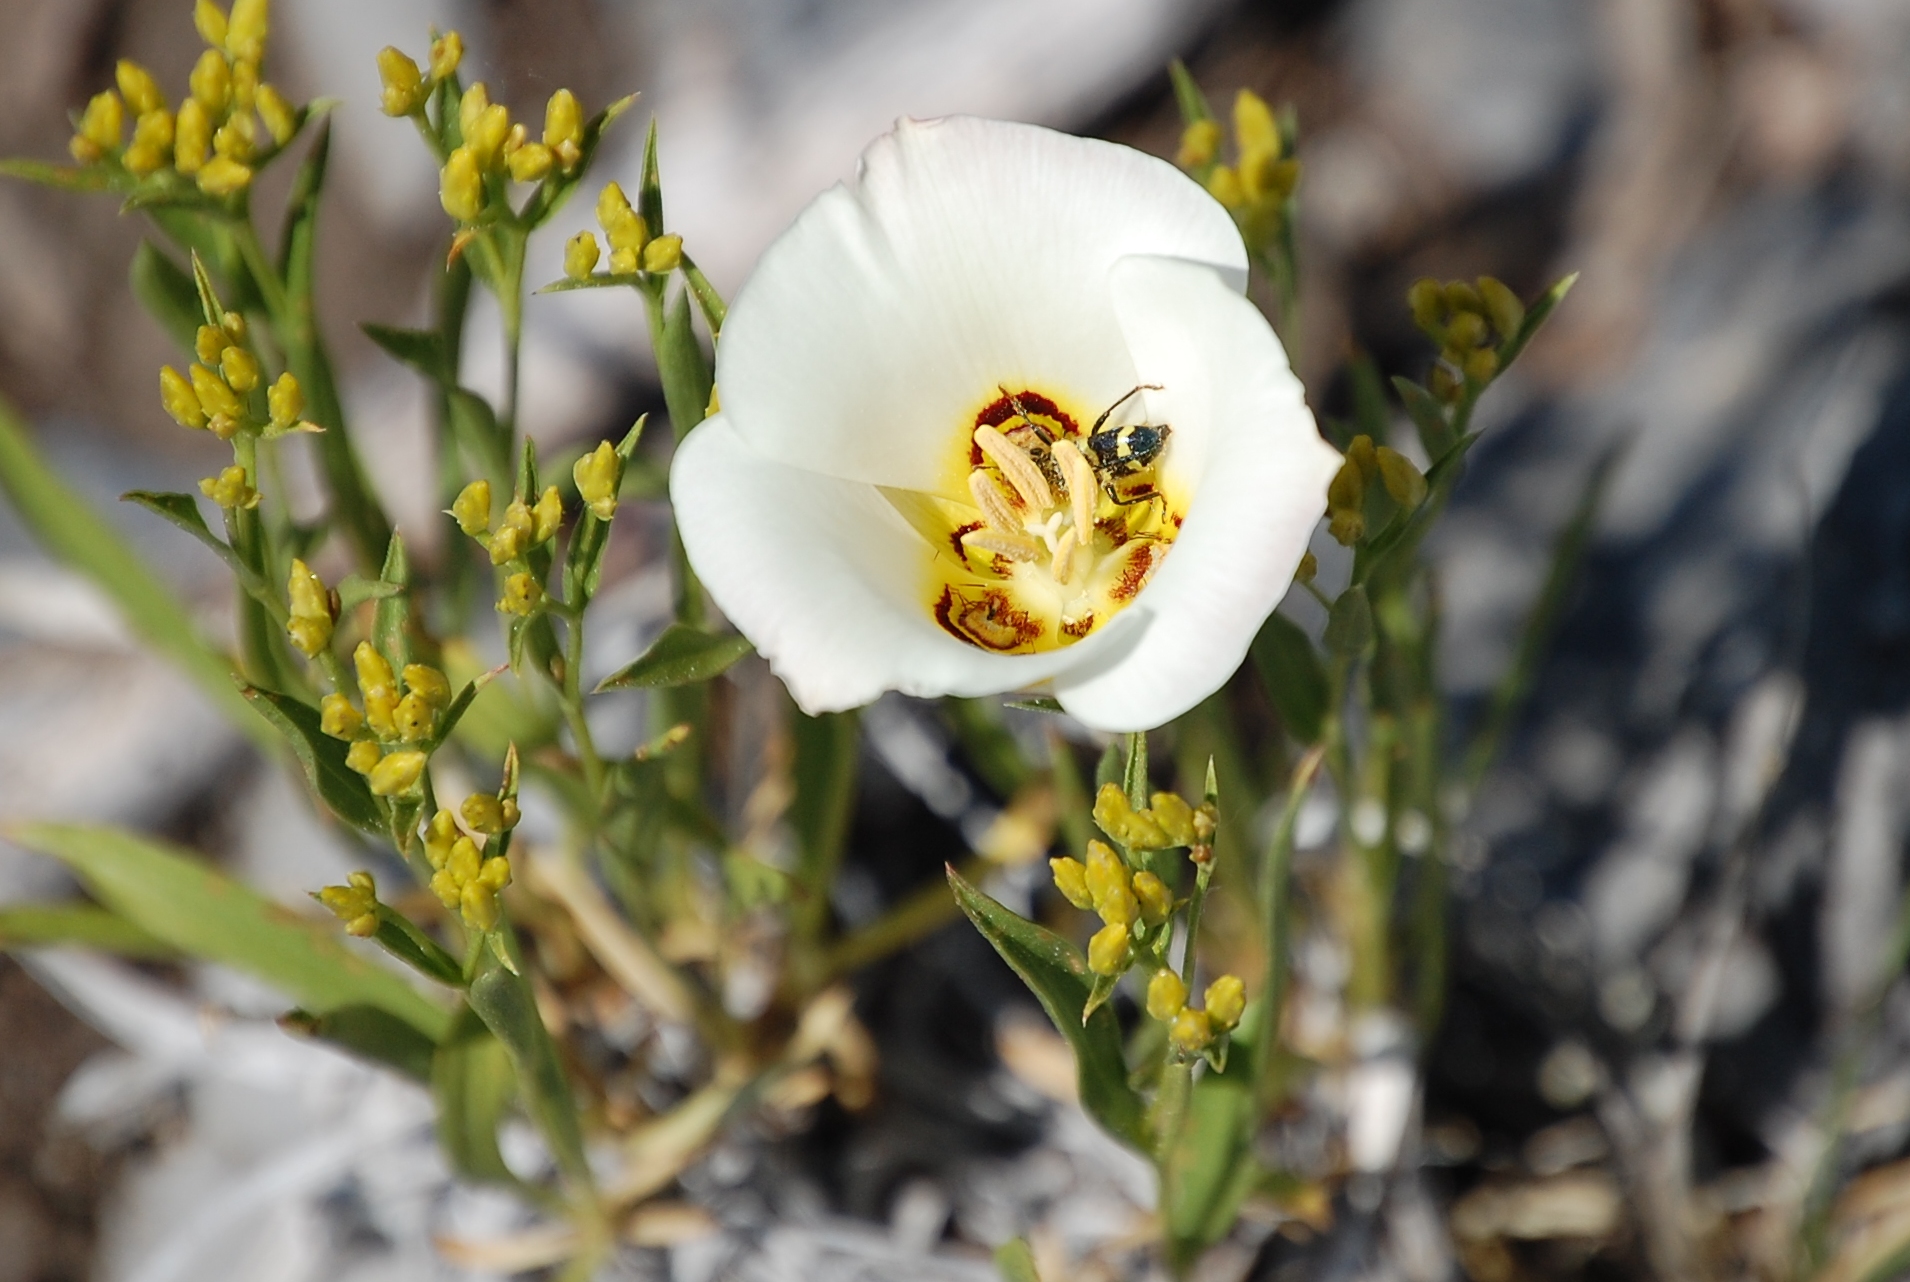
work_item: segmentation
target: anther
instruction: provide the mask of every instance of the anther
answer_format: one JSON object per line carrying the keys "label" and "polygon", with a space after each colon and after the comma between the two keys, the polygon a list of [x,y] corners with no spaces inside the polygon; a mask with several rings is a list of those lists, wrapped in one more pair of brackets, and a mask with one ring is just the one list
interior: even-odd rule
{"label": "anther", "polygon": [[1041,545],[1026,536],[983,529],[969,531],[961,536],[964,547],[1003,556],[1018,562],[1033,563],[1038,561],[1043,550]]}
{"label": "anther", "polygon": [[987,525],[1004,534],[1020,534],[1022,522],[1009,498],[998,483],[985,471],[976,468],[969,476],[969,489]]}
{"label": "anther", "polygon": [[995,427],[984,425],[975,429],[974,440],[991,462],[1003,473],[1030,508],[1044,512],[1053,506],[1052,492],[1034,461]]}
{"label": "anther", "polygon": [[1092,468],[1074,441],[1062,440],[1054,443],[1052,452],[1060,467],[1067,486],[1075,529],[1080,532],[1078,538],[1085,543],[1088,531],[1093,528],[1096,503],[1096,481]]}
{"label": "anther", "polygon": [[1051,575],[1058,584],[1065,585],[1069,583],[1072,577],[1077,546],[1077,531],[1075,527],[1071,527],[1060,535],[1055,547],[1051,567]]}

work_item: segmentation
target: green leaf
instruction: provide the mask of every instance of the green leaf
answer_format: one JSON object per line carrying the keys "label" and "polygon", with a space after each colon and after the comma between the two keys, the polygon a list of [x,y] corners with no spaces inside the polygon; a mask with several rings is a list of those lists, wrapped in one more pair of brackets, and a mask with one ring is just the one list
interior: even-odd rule
{"label": "green leaf", "polygon": [[450,1027],[450,1013],[418,993],[404,978],[353,953],[338,938],[335,923],[302,918],[177,849],[112,829],[58,824],[28,824],[12,831],[16,843],[52,856],[72,868],[102,904],[183,953],[241,970],[280,990],[300,1006],[321,1016],[351,1006],[371,1006],[398,1018],[434,1042]]}
{"label": "green leaf", "polygon": [[1428,391],[1417,383],[1400,376],[1394,376],[1391,381],[1416,429],[1423,448],[1430,459],[1438,459],[1450,449],[1453,437],[1453,430],[1448,419],[1446,408]]}
{"label": "green leaf", "polygon": [[1026,698],[1005,700],[1002,706],[1019,710],[1060,714],[1065,714],[1065,709],[1056,698],[1048,696],[1031,696]]}
{"label": "green leaf", "polygon": [[347,744],[322,732],[319,711],[289,696],[247,685],[240,690],[253,707],[285,737],[297,758],[312,789],[337,816],[368,833],[384,837],[387,830],[387,815],[361,776],[346,765]]}
{"label": "green leaf", "polygon": [[1559,281],[1528,308],[1518,332],[1506,341],[1498,351],[1499,370],[1502,372],[1514,362],[1573,286],[1578,278],[1578,273],[1574,272]]}
{"label": "green leaf", "polygon": [[727,315],[726,305],[720,295],[702,272],[688,256],[684,255],[681,261],[681,269],[686,283],[697,304],[714,339],[718,337]]}
{"label": "green leaf", "polygon": [[1323,728],[1329,699],[1327,673],[1313,644],[1302,628],[1278,612],[1270,615],[1253,642],[1251,652],[1252,661],[1285,728],[1299,743],[1317,742]]}
{"label": "green leaf", "polygon": [[1342,661],[1353,662],[1365,657],[1375,643],[1375,631],[1371,607],[1364,586],[1354,584],[1343,591],[1331,607],[1323,639],[1329,653]]}
{"label": "green leaf", "polygon": [[462,966],[440,946],[407,918],[387,904],[379,903],[377,907],[377,928],[373,937],[386,951],[428,978],[452,987],[463,987],[464,979]]}
{"label": "green leaf", "polygon": [[1354,420],[1359,432],[1369,436],[1376,446],[1386,444],[1390,434],[1389,414],[1381,375],[1371,355],[1363,350],[1356,352],[1348,364],[1354,411]]}
{"label": "green leaf", "polygon": [[349,612],[367,601],[382,600],[400,594],[404,591],[403,585],[367,579],[355,573],[348,575],[336,585],[341,612]]}
{"label": "green leaf", "polygon": [[327,1040],[364,1059],[389,1066],[418,1081],[429,1081],[435,1046],[434,1041],[410,1023],[378,1007],[367,1005],[346,1005],[322,1014],[296,1009],[281,1017],[279,1023],[287,1032]]}
{"label": "green leaf", "polygon": [[518,1182],[499,1152],[497,1130],[516,1092],[516,1081],[508,1051],[468,1006],[460,1014],[449,1035],[437,1048],[428,1075],[437,1104],[437,1130],[441,1145],[454,1168],[465,1177],[482,1182],[513,1184]]}
{"label": "green leaf", "polygon": [[706,416],[713,380],[712,371],[694,332],[689,292],[680,289],[669,306],[661,333],[656,356],[667,407],[676,439],[680,441]]}
{"label": "green leaf", "polygon": [[197,328],[200,322],[196,292],[191,276],[151,242],[142,240],[130,266],[130,286],[135,297],[176,344],[186,351],[193,351]]}
{"label": "green leaf", "polygon": [[[1274,831],[1268,842],[1258,876],[1258,905],[1267,965],[1262,990],[1258,1039],[1252,1043],[1255,1078],[1254,1096],[1264,1104],[1270,1102],[1275,1045],[1284,1015],[1284,1002],[1288,979],[1290,870],[1298,815],[1325,755],[1324,744],[1312,748],[1297,764],[1290,779],[1287,796]],[[1235,1041],[1243,1040],[1237,1031]]]}
{"label": "green leaf", "polygon": [[196,499],[187,494],[143,491],[130,491],[120,496],[122,501],[132,503],[153,513],[198,540],[218,555],[248,589],[262,582],[231,546],[212,532],[205,522]]}
{"label": "green leaf", "polygon": [[1080,1099],[1085,1110],[1110,1133],[1142,1154],[1151,1152],[1142,1101],[1129,1084],[1119,1026],[1112,1012],[1104,1007],[1082,1021],[1093,981],[1081,952],[1059,936],[1016,915],[969,884],[950,867],[947,874],[959,906],[988,941],[1031,990],[1075,1054]]}
{"label": "green leaf", "polygon": [[500,490],[510,491],[513,477],[508,445],[493,409],[487,401],[462,387],[453,387],[446,390],[448,416],[451,433],[464,453],[470,466]]}
{"label": "green leaf", "polygon": [[994,1263],[1004,1282],[1041,1282],[1034,1260],[1031,1247],[1025,1239],[1015,1238],[1001,1245],[994,1253]]}
{"label": "green leaf", "polygon": [[112,183],[111,174],[102,166],[73,167],[25,158],[0,159],[0,176],[7,176],[62,190],[78,192],[95,192],[109,189]]}
{"label": "green leaf", "polygon": [[493,680],[507,670],[507,666],[500,666],[478,676],[461,688],[439,720],[430,746],[434,749],[438,745],[449,739],[474,703],[479,693]]}
{"label": "green leaf", "polygon": [[665,226],[658,157],[658,131],[656,118],[653,114],[647,132],[639,184],[638,209],[651,236],[659,236],[665,233]]}
{"label": "green leaf", "polygon": [[373,627],[373,641],[396,672],[400,672],[410,660],[407,626],[409,617],[409,600],[405,590],[408,583],[408,564],[405,550],[400,533],[392,531],[380,575],[380,583],[393,590],[382,594],[375,608]]}
{"label": "green leaf", "polygon": [[1177,1134],[1167,1141],[1161,1173],[1164,1228],[1170,1268],[1180,1276],[1206,1248],[1222,1239],[1234,1225],[1240,1205],[1259,1171],[1251,1151],[1256,1119],[1253,1056],[1245,1051],[1257,1037],[1258,1012],[1251,1007],[1235,1036],[1225,1071],[1209,1071],[1194,1082],[1186,1113]]}
{"label": "green leaf", "polygon": [[167,960],[178,956],[172,947],[124,917],[104,909],[78,904],[16,904],[0,909],[0,949],[11,950],[52,946],[74,946],[90,948],[138,959]]}
{"label": "green leaf", "polygon": [[204,693],[237,725],[270,751],[274,741],[244,710],[244,704],[232,687],[232,665],[204,642],[189,615],[135,550],[48,466],[9,407],[0,402],[0,485],[22,522],[49,553],[91,580],[110,597],[136,635],[192,677]]}
{"label": "green leaf", "polygon": [[1187,125],[1215,118],[1209,104],[1192,75],[1180,59],[1175,58],[1168,64],[1176,101],[1183,124]]}
{"label": "green leaf", "polygon": [[793,781],[796,787],[788,815],[797,839],[797,880],[807,894],[796,930],[807,941],[818,940],[829,922],[829,895],[846,843],[853,811],[859,746],[859,716],[853,711],[811,717],[796,710],[791,727],[794,748]]}
{"label": "green leaf", "polygon": [[450,386],[456,383],[455,371],[450,364],[441,335],[437,332],[388,326],[370,322],[360,324],[360,330],[390,356],[442,386]]}
{"label": "green leaf", "polygon": [[[575,1106],[565,1071],[537,1009],[536,1002],[508,936],[509,926],[504,925],[483,940],[477,969],[467,994],[470,1005],[505,1049],[531,1115],[546,1139],[561,1171],[581,1190],[588,1190],[592,1183]],[[500,949],[512,950],[510,967],[499,955]]]}
{"label": "green leaf", "polygon": [[600,683],[596,691],[632,688],[675,687],[712,680],[753,650],[750,641],[739,635],[715,636],[681,623],[673,623],[642,655]]}

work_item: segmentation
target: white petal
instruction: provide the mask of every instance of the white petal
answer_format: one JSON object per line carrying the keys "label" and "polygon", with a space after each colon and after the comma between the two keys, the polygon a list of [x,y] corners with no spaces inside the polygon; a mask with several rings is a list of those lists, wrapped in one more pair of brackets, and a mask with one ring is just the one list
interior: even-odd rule
{"label": "white petal", "polygon": [[1108,292],[1108,271],[1124,255],[1149,254],[1207,262],[1244,286],[1245,250],[1228,214],[1198,186],[1166,162],[1128,148],[1019,124],[954,117],[926,122],[904,121],[865,152],[858,183],[826,191],[766,252],[726,320],[717,371],[723,406],[744,438],[762,455],[851,479],[925,490],[949,489],[951,448],[1000,383],[1060,394],[1091,417],[1137,382]]}
{"label": "white petal", "polygon": [[755,453],[724,412],[704,422],[679,447],[671,470],[671,494],[681,538],[701,580],[725,615],[755,644],[804,710],[813,714],[859,706],[891,689],[922,696],[983,694],[1023,689],[1045,680],[1064,667],[1121,653],[1144,631],[1145,612],[1136,607],[1069,651],[1017,656],[991,654],[952,637],[935,623],[926,594],[928,551],[923,540],[874,486],[788,466]]}
{"label": "white petal", "polygon": [[1259,311],[1212,270],[1188,263],[1139,256],[1119,263],[1112,276],[1113,297],[1135,366],[1143,380],[1164,385],[1149,405],[1175,427],[1168,455],[1192,496],[1184,526],[1161,567],[1133,606],[1152,615],[1139,643],[1120,656],[1097,656],[1055,678],[1055,695],[1068,711],[1089,726],[1111,731],[1143,730],[1162,725],[1218,689],[1240,664],[1261,624],[1285,593],[1324,507],[1326,487],[1340,464],[1340,455],[1322,440],[1277,338]]}

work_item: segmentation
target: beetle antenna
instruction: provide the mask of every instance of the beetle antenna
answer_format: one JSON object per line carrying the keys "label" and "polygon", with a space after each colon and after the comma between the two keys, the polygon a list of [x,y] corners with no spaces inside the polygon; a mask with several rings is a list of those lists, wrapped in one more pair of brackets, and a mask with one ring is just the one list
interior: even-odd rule
{"label": "beetle antenna", "polygon": [[1100,430],[1102,426],[1115,410],[1143,390],[1164,390],[1163,385],[1151,384],[1140,384],[1131,389],[1107,408],[1095,421],[1088,434],[1092,435]]}

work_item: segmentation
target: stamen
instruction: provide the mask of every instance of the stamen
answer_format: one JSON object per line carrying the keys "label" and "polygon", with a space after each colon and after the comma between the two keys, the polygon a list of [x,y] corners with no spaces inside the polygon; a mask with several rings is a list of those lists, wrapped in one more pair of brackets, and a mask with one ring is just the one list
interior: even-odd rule
{"label": "stamen", "polygon": [[1076,528],[1072,527],[1062,533],[1055,547],[1051,567],[1051,574],[1057,584],[1066,586],[1072,578],[1077,544]]}
{"label": "stamen", "polygon": [[1076,444],[1068,440],[1060,440],[1053,445],[1052,452],[1059,464],[1066,482],[1075,529],[1082,532],[1080,537],[1085,543],[1087,534],[1093,527],[1096,502],[1096,482],[1092,468]]}
{"label": "stamen", "polygon": [[1015,561],[1029,563],[1038,562],[1044,549],[1041,544],[1023,535],[1002,533],[987,529],[968,531],[960,537],[964,547],[1006,557]]}
{"label": "stamen", "polygon": [[1004,534],[1020,534],[1022,522],[1012,503],[999,484],[985,471],[977,469],[969,474],[969,489],[987,525]]}
{"label": "stamen", "polygon": [[1052,493],[1039,468],[1027,453],[1010,441],[995,426],[983,425],[975,429],[974,441],[1009,481],[1030,508],[1044,512],[1054,505]]}

